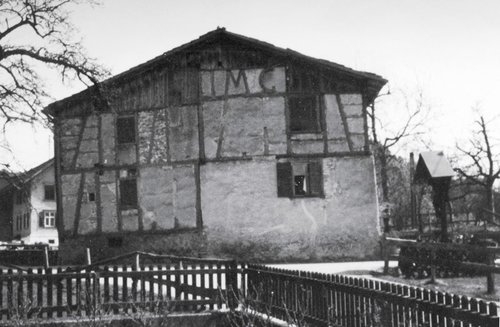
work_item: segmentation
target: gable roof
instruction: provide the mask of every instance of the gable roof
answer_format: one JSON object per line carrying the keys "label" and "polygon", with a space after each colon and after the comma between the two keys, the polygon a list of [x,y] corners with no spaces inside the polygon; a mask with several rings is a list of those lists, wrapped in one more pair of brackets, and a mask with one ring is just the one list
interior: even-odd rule
{"label": "gable roof", "polygon": [[54,161],[54,157],[45,162],[25,172],[15,174],[6,172],[0,172],[0,194],[6,192],[10,191],[14,189],[19,189],[25,184],[33,180],[37,176],[51,167],[53,167]]}
{"label": "gable roof", "polygon": [[[121,79],[132,77],[166,62],[173,56],[185,50],[213,42],[222,39],[239,42],[243,44],[279,55],[292,58],[298,60],[327,69],[331,69],[357,79],[364,80],[367,82],[367,87],[370,97],[374,99],[380,90],[388,81],[377,74],[355,70],[333,62],[308,56],[287,48],[281,48],[269,43],[252,38],[227,31],[225,28],[218,28],[203,35],[198,38],[166,52],[152,59],[111,77],[100,83],[108,83],[117,81]],[[56,107],[64,102],[72,100],[76,100],[81,97],[86,96],[89,91],[95,87],[91,87],[64,99],[55,102],[46,107],[43,111],[47,114],[53,115]]]}
{"label": "gable roof", "polygon": [[443,151],[429,151],[420,153],[415,172],[415,180],[420,180],[429,181],[430,179],[445,178],[450,178],[454,176],[454,172],[449,162],[444,155]]}

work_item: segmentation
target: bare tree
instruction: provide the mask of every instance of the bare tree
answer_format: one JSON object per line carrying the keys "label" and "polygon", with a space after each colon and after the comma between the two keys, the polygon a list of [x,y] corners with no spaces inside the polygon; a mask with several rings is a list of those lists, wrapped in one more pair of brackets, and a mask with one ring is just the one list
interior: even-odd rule
{"label": "bare tree", "polygon": [[469,141],[469,147],[465,148],[457,144],[456,147],[463,158],[465,165],[455,169],[460,175],[473,185],[478,185],[484,191],[486,202],[486,210],[490,211],[495,214],[494,195],[494,185],[496,181],[500,176],[500,154],[495,152],[495,144],[493,144],[491,136],[488,129],[487,123],[481,114],[475,122],[477,129],[474,133],[474,135]]}
{"label": "bare tree", "polygon": [[[80,41],[74,39],[74,26],[70,23],[68,10],[73,5],[83,3],[94,3],[94,0],[0,0],[0,119],[6,123],[13,121],[33,122],[42,119],[41,110],[49,96],[47,89],[43,87],[42,70],[46,67],[57,71],[63,82],[76,79],[88,86],[95,84],[109,73],[88,56]],[[21,40],[29,40],[29,45],[23,44]]]}
{"label": "bare tree", "polygon": [[[403,121],[398,122],[396,128],[389,129],[376,114],[375,109],[376,102],[373,102],[369,108],[368,115],[371,121],[371,134],[375,148],[376,153],[380,161],[382,196],[383,201],[389,201],[388,172],[388,164],[395,158],[392,150],[396,145],[400,145],[405,140],[412,138],[418,138],[424,133],[423,129],[428,119],[431,107],[427,104],[422,90],[418,89],[416,95],[411,97],[401,91],[403,99],[403,107],[406,112]],[[379,131],[382,131],[383,137],[379,140]],[[392,95],[389,92],[381,96]]]}
{"label": "bare tree", "polygon": [[[382,202],[390,202],[397,199],[391,199],[391,194],[397,194],[401,197],[402,189],[406,185],[390,185],[393,179],[388,176],[392,174],[391,169],[401,169],[403,165],[398,161],[394,166],[392,162],[399,157],[397,155],[396,147],[402,147],[404,141],[415,140],[422,142],[421,135],[425,134],[424,129],[429,118],[431,107],[426,101],[423,90],[419,88],[413,97],[402,91],[398,92],[402,99],[400,106],[391,109],[396,110],[405,109],[403,120],[398,120],[394,125],[389,127],[377,114],[375,109],[377,103],[375,100],[370,106],[368,112],[368,116],[370,120],[371,138],[372,136],[374,154],[377,162],[380,176],[381,196]],[[392,95],[388,92],[378,97]],[[406,189],[409,193],[409,184]],[[396,171],[396,175],[401,173]]]}

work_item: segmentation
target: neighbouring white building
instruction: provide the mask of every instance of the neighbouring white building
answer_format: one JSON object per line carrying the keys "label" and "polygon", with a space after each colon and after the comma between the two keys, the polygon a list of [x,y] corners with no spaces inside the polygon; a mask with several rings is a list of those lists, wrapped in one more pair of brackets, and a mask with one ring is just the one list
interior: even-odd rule
{"label": "neighbouring white building", "polygon": [[55,221],[56,213],[56,194],[54,170],[54,161],[52,159],[22,174],[11,176],[9,185],[0,192],[0,197],[9,197],[2,202],[12,201],[8,224],[5,224],[11,226],[12,231],[11,235],[13,240],[21,241],[27,244],[45,243],[53,247],[58,247],[59,243]]}

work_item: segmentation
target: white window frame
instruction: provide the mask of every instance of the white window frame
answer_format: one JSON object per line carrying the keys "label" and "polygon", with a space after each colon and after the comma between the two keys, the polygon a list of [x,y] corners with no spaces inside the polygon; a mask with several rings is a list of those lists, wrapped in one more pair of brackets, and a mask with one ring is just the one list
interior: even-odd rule
{"label": "white window frame", "polygon": [[47,228],[54,228],[56,227],[55,224],[56,211],[52,210],[44,210],[43,213],[43,217],[44,227]]}

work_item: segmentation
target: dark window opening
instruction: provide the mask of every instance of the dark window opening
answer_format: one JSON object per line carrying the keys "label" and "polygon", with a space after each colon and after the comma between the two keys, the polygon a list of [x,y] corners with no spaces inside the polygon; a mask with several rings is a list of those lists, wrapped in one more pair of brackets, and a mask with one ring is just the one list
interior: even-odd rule
{"label": "dark window opening", "polygon": [[135,141],[135,118],[131,116],[127,117],[121,117],[117,118],[116,124],[117,126],[117,143],[120,144],[134,143]]}
{"label": "dark window opening", "polygon": [[306,195],[306,189],[305,176],[303,175],[296,175],[298,176],[294,176],[295,195]]}
{"label": "dark window opening", "polygon": [[133,208],[137,207],[137,183],[135,178],[130,179],[124,179],[120,180],[120,206],[123,208]]}
{"label": "dark window opening", "polygon": [[290,131],[293,133],[317,133],[321,131],[319,120],[319,116],[316,98],[315,96],[309,96],[305,97],[293,97],[289,98],[290,127]]}
{"label": "dark window opening", "polygon": [[287,197],[291,198],[296,197],[323,197],[323,178],[321,162],[311,161],[309,162],[286,162],[277,164],[277,171],[278,197]]}
{"label": "dark window opening", "polygon": [[108,247],[122,247],[123,243],[123,238],[121,237],[109,237],[108,240]]}
{"label": "dark window opening", "polygon": [[51,239],[49,239],[48,242],[50,244],[55,244],[55,240]]}
{"label": "dark window opening", "polygon": [[44,187],[44,191],[45,197],[44,195],[45,200],[55,200],[55,186],[53,185],[45,185]]}
{"label": "dark window opening", "polygon": [[91,192],[89,193],[88,194],[88,201],[90,202],[94,202],[95,200],[95,193]]}

